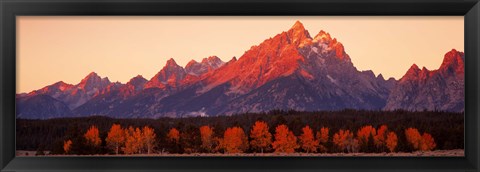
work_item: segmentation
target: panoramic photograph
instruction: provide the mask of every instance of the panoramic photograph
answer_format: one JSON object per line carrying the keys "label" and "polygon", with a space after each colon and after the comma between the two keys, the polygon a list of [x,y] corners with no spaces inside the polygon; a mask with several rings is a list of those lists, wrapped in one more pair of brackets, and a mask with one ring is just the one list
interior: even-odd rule
{"label": "panoramic photograph", "polygon": [[17,16],[16,97],[16,156],[321,156],[332,157],[343,156],[420,157],[431,156],[452,157],[465,156],[464,143],[465,80],[464,25],[464,17],[428,16],[363,16],[87,16]]}

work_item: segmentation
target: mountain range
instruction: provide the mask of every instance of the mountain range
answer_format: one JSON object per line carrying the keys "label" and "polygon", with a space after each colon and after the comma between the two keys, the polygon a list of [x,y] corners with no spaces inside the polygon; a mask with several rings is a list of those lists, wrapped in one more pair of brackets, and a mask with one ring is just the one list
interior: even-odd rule
{"label": "mountain range", "polygon": [[393,110],[400,109],[414,111],[428,110],[451,111],[464,111],[464,53],[453,49],[445,55],[442,65],[437,70],[420,69],[415,63],[400,80],[386,79],[380,74],[376,77],[372,71],[359,71],[353,64],[342,43],[323,30],[313,37],[298,20],[290,29],[264,41],[258,45],[253,46],[240,57],[224,62],[216,56],[205,58],[200,62],[192,60],[184,67],[178,65],[174,59],[169,59],[166,64],[155,76],[148,80],[139,75],[124,84],[100,77],[94,72],[89,74],[76,85],[68,84],[61,81],[29,93],[17,94],[17,118],[31,118],[38,119],[102,115],[118,118],[147,118],[230,115],[249,112],[264,112],[272,110],[293,110],[308,111],[354,109],[381,110]]}

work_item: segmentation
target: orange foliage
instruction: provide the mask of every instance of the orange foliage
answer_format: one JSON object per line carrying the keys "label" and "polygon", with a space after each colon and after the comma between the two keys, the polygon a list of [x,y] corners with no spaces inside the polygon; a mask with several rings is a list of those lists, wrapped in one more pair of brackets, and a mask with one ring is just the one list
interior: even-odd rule
{"label": "orange foliage", "polygon": [[412,146],[415,149],[413,150],[429,151],[433,150],[436,146],[436,144],[433,137],[428,133],[424,133],[421,136],[417,129],[413,128],[408,128],[405,132],[407,140]]}
{"label": "orange foliage", "polygon": [[377,133],[374,137],[374,142],[377,148],[381,148],[385,146],[386,139],[387,135],[388,127],[385,125],[383,125],[378,128]]}
{"label": "orange foliage", "polygon": [[213,139],[216,144],[212,149],[213,152],[217,152],[224,149],[223,146],[224,146],[224,142],[222,137],[214,137]]}
{"label": "orange foliage", "polygon": [[313,133],[312,129],[308,126],[305,126],[302,130],[303,133],[299,136],[299,138],[302,149],[306,151],[307,153],[312,152],[317,152],[317,148],[319,144],[319,141],[315,139]]}
{"label": "orange foliage", "polygon": [[427,133],[423,133],[422,138],[422,140],[420,146],[420,150],[423,151],[429,151],[433,150],[436,146],[436,144],[433,137],[429,134]]}
{"label": "orange foliage", "polygon": [[324,144],[328,142],[329,136],[329,128],[327,127],[322,127],[318,133],[317,131],[317,138],[319,141],[319,143]]}
{"label": "orange foliage", "polygon": [[376,134],[376,130],[370,125],[360,128],[357,132],[357,138],[359,141],[360,146],[367,146],[367,145],[369,141],[370,136],[375,136]]}
{"label": "orange foliage", "polygon": [[146,126],[142,128],[142,140],[147,151],[147,154],[149,154],[151,153],[154,146],[156,134],[154,133],[154,129],[151,128],[147,126]]}
{"label": "orange foliage", "polygon": [[405,135],[408,142],[409,143],[411,144],[414,150],[419,150],[421,144],[422,138],[419,132],[416,128],[409,128],[405,130]]}
{"label": "orange foliage", "polygon": [[180,137],[180,132],[175,128],[171,128],[173,129],[170,129],[167,135],[168,140],[175,143],[179,143]]}
{"label": "orange foliage", "polygon": [[239,127],[231,127],[233,128],[229,128],[225,131],[222,146],[226,153],[243,153],[244,151],[248,149],[248,139],[246,135],[245,134],[243,129]]}
{"label": "orange foliage", "polygon": [[123,151],[127,154],[141,153],[143,146],[143,140],[141,130],[138,128],[134,128],[130,126],[129,128],[125,130],[125,139],[126,137],[125,143],[125,147],[123,147]]}
{"label": "orange foliage", "polygon": [[285,125],[280,125],[276,127],[275,140],[272,144],[273,148],[274,150],[275,148],[275,152],[284,153],[294,153],[296,149],[300,147],[297,143],[297,139],[295,135],[294,135],[292,131],[289,131],[288,127]]}
{"label": "orange foliage", "polygon": [[316,136],[319,142],[319,148],[321,152],[326,152],[327,150],[326,145],[328,141],[329,137],[329,128],[325,127],[322,127],[319,132],[317,132]]}
{"label": "orange foliage", "polygon": [[119,152],[119,148],[124,144],[125,140],[125,133],[119,124],[113,124],[108,133],[106,140],[107,146],[115,150],[115,153],[118,154]]}
{"label": "orange foliage", "polygon": [[390,152],[394,152],[395,149],[397,145],[398,141],[397,135],[393,132],[389,132],[386,138],[386,146]]}
{"label": "orange foliage", "polygon": [[143,136],[141,130],[139,128],[135,128],[135,132],[133,134],[133,138],[135,139],[136,143],[135,142],[137,151],[139,153],[143,152],[142,151],[142,150],[144,143]]}
{"label": "orange foliage", "polygon": [[95,147],[96,147],[100,146],[101,142],[101,140],[99,136],[99,131],[97,127],[93,126],[91,126],[84,135],[85,138],[88,143],[89,144]]}
{"label": "orange foliage", "polygon": [[66,140],[68,141],[64,141],[64,145],[63,148],[65,153],[68,154],[71,148],[72,142],[71,140]]}
{"label": "orange foliage", "polygon": [[[167,140],[179,146],[191,146],[190,151],[185,148],[185,153],[195,152],[199,150],[204,150],[209,153],[217,152],[219,149],[223,149],[225,153],[243,153],[251,146],[253,151],[263,151],[273,148],[276,153],[294,153],[296,149],[300,148],[307,153],[322,152],[327,152],[327,145],[329,145],[329,128],[323,127],[317,132],[315,138],[313,130],[308,125],[302,128],[302,134],[297,138],[289,128],[285,125],[280,125],[275,128],[274,140],[272,143],[272,135],[266,122],[260,121],[256,121],[250,132],[251,143],[248,142],[248,138],[244,131],[241,127],[235,127],[227,128],[224,133],[223,138],[215,137],[213,128],[209,126],[202,126],[199,128],[200,132],[200,140],[198,140],[198,133],[187,135],[181,135],[179,131],[175,128],[171,128],[167,134]],[[333,148],[341,152],[357,152],[361,146],[367,146],[362,148],[366,153],[375,152],[385,152],[383,151],[395,152],[399,142],[396,132],[389,132],[387,125],[381,125],[377,130],[370,125],[360,127],[355,138],[353,132],[341,129],[332,136]],[[156,139],[156,135],[154,129],[147,126],[140,128],[129,127],[124,129],[118,124],[113,124],[109,131],[105,140],[107,146],[118,155],[120,147],[124,154],[152,153],[155,147]],[[406,142],[416,151],[432,151],[437,147],[434,138],[428,133],[424,132],[423,135],[415,128],[408,128],[405,131]],[[97,127],[92,125],[83,136],[87,144],[99,148],[102,142],[99,135],[99,131]],[[65,154],[69,154],[72,150],[72,140],[65,140],[63,147]],[[180,137],[192,140],[190,142],[180,142]]]}
{"label": "orange foliage", "polygon": [[202,145],[200,146],[209,152],[213,151],[214,142],[215,140],[213,136],[214,133],[212,128],[209,126],[204,126],[200,127],[200,132]]}
{"label": "orange foliage", "polygon": [[261,150],[261,152],[262,154],[265,149],[268,149],[272,142],[272,135],[269,131],[269,127],[268,127],[267,123],[266,123],[262,121],[256,121],[250,133],[250,138],[252,139],[250,143],[252,147],[252,148]]}
{"label": "orange foliage", "polygon": [[348,150],[346,151],[350,152],[356,152],[356,151],[358,148],[358,140],[353,138],[353,133],[352,133],[348,130],[341,130],[333,135],[333,142],[337,147],[339,149],[342,151]]}

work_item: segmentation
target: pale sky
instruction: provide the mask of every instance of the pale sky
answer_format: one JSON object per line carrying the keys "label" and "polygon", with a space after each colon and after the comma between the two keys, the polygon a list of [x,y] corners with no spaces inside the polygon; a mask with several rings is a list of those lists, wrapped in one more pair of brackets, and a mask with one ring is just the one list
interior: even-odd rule
{"label": "pale sky", "polygon": [[431,70],[440,67],[444,54],[454,48],[464,52],[464,16],[395,17],[391,16],[380,17],[374,16],[357,17],[347,16],[294,16],[290,17],[272,16],[254,16],[250,17],[214,16],[202,17],[182,16],[144,16],[140,17],[98,16],[84,16],[80,17],[68,16],[22,16],[17,18],[17,93],[29,92],[60,81],[72,84],[76,84],[93,70],[102,77],[107,77],[112,81],[125,82],[139,74],[149,80],[163,67],[169,58],[174,58],[179,65],[184,66],[192,59],[199,61],[203,58],[214,55],[227,62],[234,56],[239,57],[252,46],[289,29],[297,20],[301,21],[313,38],[321,29],[330,33],[332,37],[342,42],[355,67],[360,70],[372,70],[377,76],[380,72],[385,78],[393,77],[397,79],[401,78],[413,63]]}

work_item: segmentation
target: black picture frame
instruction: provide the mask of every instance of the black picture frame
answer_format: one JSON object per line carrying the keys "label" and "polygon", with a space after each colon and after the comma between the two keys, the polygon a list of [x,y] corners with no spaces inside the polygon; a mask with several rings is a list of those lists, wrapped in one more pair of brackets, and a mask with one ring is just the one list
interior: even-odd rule
{"label": "black picture frame", "polygon": [[[479,99],[480,95],[478,82],[479,78],[480,5],[477,0],[298,0],[174,0],[22,0],[0,0],[0,50],[1,54],[0,87],[0,171],[183,171],[472,171],[479,171],[480,158],[479,139]],[[422,15],[426,16],[443,15],[465,16],[465,86],[466,92],[465,109],[465,157],[132,157],[15,157],[15,133],[16,27],[16,16],[37,15],[58,16],[65,15],[108,16],[113,15],[117,16],[160,15],[241,15],[245,16],[268,15],[300,16],[309,15],[334,15],[338,16],[355,15],[369,16],[374,15],[405,15],[409,16]]]}

